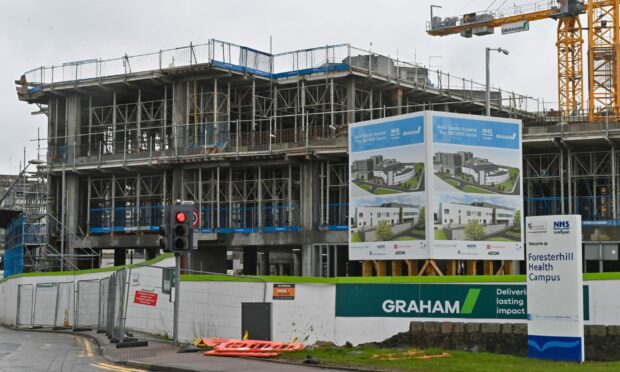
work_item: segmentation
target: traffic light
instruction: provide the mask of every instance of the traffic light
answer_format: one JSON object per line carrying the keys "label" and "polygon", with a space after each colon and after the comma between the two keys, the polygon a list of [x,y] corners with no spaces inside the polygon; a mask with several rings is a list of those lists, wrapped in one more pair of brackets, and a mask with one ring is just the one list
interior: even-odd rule
{"label": "traffic light", "polygon": [[160,224],[159,233],[160,237],[159,244],[161,249],[165,252],[170,252],[172,244],[171,244],[170,221],[170,206],[164,206],[163,223],[161,226]]}
{"label": "traffic light", "polygon": [[194,209],[193,204],[177,204],[170,206],[169,219],[170,223],[168,231],[170,236],[169,245],[170,252],[184,252],[191,251],[193,247],[193,211]]}

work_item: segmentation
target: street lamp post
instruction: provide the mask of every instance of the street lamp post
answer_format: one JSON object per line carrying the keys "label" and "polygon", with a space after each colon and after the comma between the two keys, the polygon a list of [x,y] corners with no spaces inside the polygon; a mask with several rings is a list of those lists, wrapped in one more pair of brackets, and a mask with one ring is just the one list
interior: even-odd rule
{"label": "street lamp post", "polygon": [[490,51],[495,51],[500,52],[508,56],[509,51],[500,47],[495,49],[487,47],[486,50],[486,116],[490,116]]}

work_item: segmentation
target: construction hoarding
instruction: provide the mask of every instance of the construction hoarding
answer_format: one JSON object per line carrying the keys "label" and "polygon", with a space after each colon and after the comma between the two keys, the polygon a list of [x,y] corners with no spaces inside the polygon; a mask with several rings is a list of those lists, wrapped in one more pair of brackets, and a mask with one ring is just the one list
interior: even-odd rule
{"label": "construction hoarding", "polygon": [[371,259],[376,260],[429,258],[444,259],[509,260],[523,260],[522,215],[521,123],[517,120],[427,111],[420,113],[358,123],[350,127],[350,206],[350,259]]}

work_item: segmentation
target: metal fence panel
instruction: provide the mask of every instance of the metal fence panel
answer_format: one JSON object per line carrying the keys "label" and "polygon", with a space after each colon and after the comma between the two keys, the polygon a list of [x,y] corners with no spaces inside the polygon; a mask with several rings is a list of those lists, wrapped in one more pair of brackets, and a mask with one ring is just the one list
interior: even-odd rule
{"label": "metal fence panel", "polygon": [[56,306],[58,287],[58,282],[52,282],[50,283],[37,283],[35,289],[34,301],[33,326],[53,327],[55,322],[55,314],[54,310]]}
{"label": "metal fence panel", "polygon": [[99,330],[107,330],[108,320],[108,308],[110,285],[110,278],[111,277],[100,279],[99,292],[99,302],[98,321],[97,326]]}
{"label": "metal fence panel", "polygon": [[64,282],[58,283],[58,288],[56,306],[55,310],[54,325],[56,327],[70,327],[74,322],[74,281],[69,282]]}
{"label": "metal fence panel", "polygon": [[18,303],[16,324],[19,328],[19,326],[32,326],[33,305],[34,289],[32,284],[22,284],[18,286]]}
{"label": "metal fence panel", "polygon": [[83,280],[77,282],[77,291],[76,308],[75,327],[94,327],[98,326],[100,304],[99,306],[100,296],[100,281],[96,279],[91,280]]}

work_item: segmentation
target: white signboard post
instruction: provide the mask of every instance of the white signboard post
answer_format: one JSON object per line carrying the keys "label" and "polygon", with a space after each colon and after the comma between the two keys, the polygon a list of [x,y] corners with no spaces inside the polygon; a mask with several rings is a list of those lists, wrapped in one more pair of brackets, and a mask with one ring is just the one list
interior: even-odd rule
{"label": "white signboard post", "polygon": [[528,347],[528,355],[534,358],[583,362],[585,358],[584,353],[584,323],[582,272],[582,246],[581,215],[561,215],[559,216],[536,216],[526,218],[526,230],[527,252],[526,258],[527,278]]}

